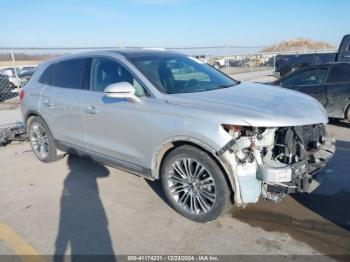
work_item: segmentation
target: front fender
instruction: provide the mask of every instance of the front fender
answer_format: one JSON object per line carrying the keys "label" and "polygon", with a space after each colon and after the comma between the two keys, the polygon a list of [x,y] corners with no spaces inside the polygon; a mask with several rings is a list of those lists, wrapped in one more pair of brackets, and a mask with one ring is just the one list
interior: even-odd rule
{"label": "front fender", "polygon": [[[209,154],[219,163],[221,168],[223,169],[228,180],[230,184],[230,187],[233,192],[236,192],[236,188],[237,184],[232,173],[232,169],[230,163],[224,158],[218,155],[215,149],[209,145],[205,142],[192,137],[186,136],[178,136],[167,139],[157,149],[153,154],[152,159],[152,164],[151,171],[152,175],[155,179],[159,179],[160,175],[160,170],[161,164],[166,154],[172,149],[180,144],[187,144],[195,146],[205,151]],[[240,204],[240,198],[238,198],[236,204]]]}

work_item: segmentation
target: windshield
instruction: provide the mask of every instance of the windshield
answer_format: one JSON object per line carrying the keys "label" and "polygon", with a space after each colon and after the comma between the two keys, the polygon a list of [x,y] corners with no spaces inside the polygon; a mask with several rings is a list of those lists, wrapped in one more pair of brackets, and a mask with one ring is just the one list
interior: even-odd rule
{"label": "windshield", "polygon": [[150,56],[132,57],[128,59],[134,66],[138,68],[141,72],[160,92],[168,94],[189,93],[206,91],[229,87],[236,85],[238,82],[234,80],[203,62],[194,58],[180,55],[168,56],[161,55],[157,56],[154,55]]}

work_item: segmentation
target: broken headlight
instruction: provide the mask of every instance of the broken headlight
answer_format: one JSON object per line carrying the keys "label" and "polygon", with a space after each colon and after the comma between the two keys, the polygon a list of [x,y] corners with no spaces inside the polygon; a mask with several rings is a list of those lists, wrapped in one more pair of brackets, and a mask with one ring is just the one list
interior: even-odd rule
{"label": "broken headlight", "polygon": [[234,137],[238,137],[240,133],[242,127],[237,125],[235,125],[223,124],[222,126],[226,132],[230,134],[230,135]]}

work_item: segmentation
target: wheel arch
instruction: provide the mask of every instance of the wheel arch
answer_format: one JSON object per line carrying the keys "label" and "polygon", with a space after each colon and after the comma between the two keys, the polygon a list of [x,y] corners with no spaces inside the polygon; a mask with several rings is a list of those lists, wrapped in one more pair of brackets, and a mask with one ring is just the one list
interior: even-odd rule
{"label": "wheel arch", "polygon": [[164,142],[156,151],[153,155],[152,162],[152,176],[156,179],[160,179],[160,170],[166,156],[173,150],[178,147],[183,145],[187,145],[192,146],[208,154],[217,164],[224,174],[227,182],[231,191],[234,192],[234,183],[233,178],[230,174],[229,169],[219,157],[216,153],[216,150],[207,144],[197,139],[189,137],[175,137]]}
{"label": "wheel arch", "polygon": [[50,131],[51,133],[51,130],[47,122],[39,112],[35,110],[30,110],[27,112],[26,113],[24,117],[24,126],[26,131],[28,127],[27,124],[29,119],[33,117],[40,117],[44,122],[46,124]]}
{"label": "wheel arch", "polygon": [[38,111],[34,110],[30,110],[26,112],[24,118],[24,123],[23,123],[26,129],[27,129],[27,125],[28,121],[31,117],[40,116],[42,119],[42,117]]}

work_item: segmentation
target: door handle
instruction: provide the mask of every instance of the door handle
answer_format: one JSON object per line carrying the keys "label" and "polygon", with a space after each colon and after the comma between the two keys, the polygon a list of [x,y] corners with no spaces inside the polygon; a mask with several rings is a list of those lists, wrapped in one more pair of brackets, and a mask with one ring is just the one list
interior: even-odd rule
{"label": "door handle", "polygon": [[48,107],[52,107],[53,106],[53,102],[50,100],[45,100],[43,103],[44,106]]}
{"label": "door handle", "polygon": [[86,108],[85,112],[89,114],[96,114],[100,112],[94,107],[96,106],[88,106],[90,107]]}
{"label": "door handle", "polygon": [[350,55],[343,55],[342,58],[350,58]]}

